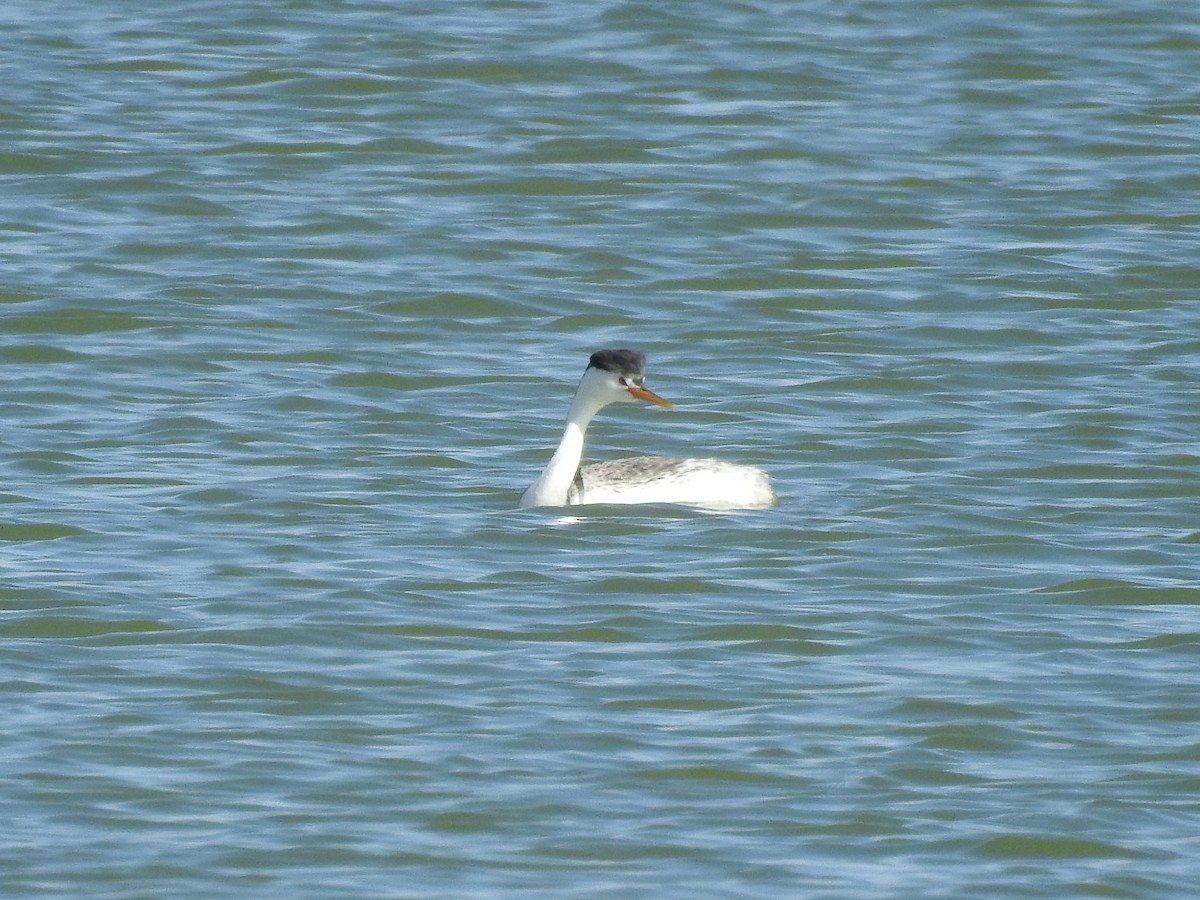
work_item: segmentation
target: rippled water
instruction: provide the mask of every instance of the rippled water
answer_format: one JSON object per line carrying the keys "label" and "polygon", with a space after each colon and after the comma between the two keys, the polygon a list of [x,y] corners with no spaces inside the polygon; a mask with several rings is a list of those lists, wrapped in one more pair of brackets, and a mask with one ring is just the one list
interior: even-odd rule
{"label": "rippled water", "polygon": [[[1200,17],[1169,2],[806,2],[180,3],[136,11],[126,3],[14,1],[0,10],[0,261],[0,599],[3,831],[0,866],[5,896],[495,897],[499,896],[1184,897],[1200,878],[1200,585],[1198,188]],[[627,345],[648,353],[650,384],[678,408],[609,408],[588,435],[591,459],[634,453],[717,455],[770,470],[783,503],[771,512],[718,514],[668,507],[515,511],[517,498],[548,457],[588,352]]]}

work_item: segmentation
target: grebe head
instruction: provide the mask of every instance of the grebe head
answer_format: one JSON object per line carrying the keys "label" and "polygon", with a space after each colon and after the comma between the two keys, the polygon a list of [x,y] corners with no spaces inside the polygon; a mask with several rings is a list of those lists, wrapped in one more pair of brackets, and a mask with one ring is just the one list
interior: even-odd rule
{"label": "grebe head", "polygon": [[626,349],[598,350],[591,355],[584,379],[594,385],[594,391],[601,392],[608,398],[604,402],[630,402],[639,400],[670,408],[672,404],[646,388],[644,384],[645,374],[645,357],[642,353]]}

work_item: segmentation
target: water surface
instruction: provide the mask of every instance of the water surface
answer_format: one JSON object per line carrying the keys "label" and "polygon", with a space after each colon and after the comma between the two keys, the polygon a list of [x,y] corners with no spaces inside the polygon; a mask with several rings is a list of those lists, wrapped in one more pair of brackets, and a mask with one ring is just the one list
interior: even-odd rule
{"label": "water surface", "polygon": [[[169,10],[16,0],[1,10],[0,231],[0,609],[5,896],[506,897],[1182,897],[1200,878],[1197,404],[1200,348],[1195,157],[1200,20],[1168,2],[675,3],[177,3]],[[516,511],[517,498],[549,456],[588,352],[629,345],[649,355],[649,383],[677,409],[610,408],[588,434],[590,459],[637,453],[718,456],[767,468],[783,501],[771,512],[718,514],[668,507]]]}

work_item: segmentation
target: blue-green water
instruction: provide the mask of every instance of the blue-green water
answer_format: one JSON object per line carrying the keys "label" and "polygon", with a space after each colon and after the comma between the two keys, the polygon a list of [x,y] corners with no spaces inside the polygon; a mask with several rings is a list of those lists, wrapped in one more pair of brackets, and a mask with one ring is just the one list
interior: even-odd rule
{"label": "blue-green water", "polygon": [[[998,898],[1186,896],[1200,879],[1200,175],[1200,15],[1176,2],[533,2],[43,3],[15,0],[0,10],[0,709],[0,891],[7,897],[631,897]],[[588,455],[715,455],[768,469],[783,502],[771,512],[716,514],[671,507],[515,511],[518,496],[548,457],[588,352],[611,345],[646,351],[650,385],[678,408],[611,408],[592,426]]]}

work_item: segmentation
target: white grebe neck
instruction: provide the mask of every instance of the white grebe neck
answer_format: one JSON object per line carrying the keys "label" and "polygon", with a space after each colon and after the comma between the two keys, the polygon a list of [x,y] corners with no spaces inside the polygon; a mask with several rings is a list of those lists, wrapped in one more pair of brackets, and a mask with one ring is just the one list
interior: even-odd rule
{"label": "white grebe neck", "polygon": [[589,367],[581,381],[571,405],[566,426],[555,453],[539,477],[524,493],[521,502],[522,507],[567,505],[569,493],[581,463],[587,427],[599,410],[614,400],[610,395],[600,370]]}

